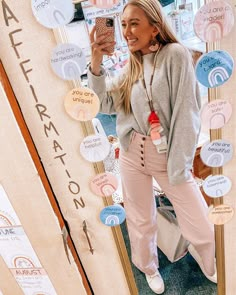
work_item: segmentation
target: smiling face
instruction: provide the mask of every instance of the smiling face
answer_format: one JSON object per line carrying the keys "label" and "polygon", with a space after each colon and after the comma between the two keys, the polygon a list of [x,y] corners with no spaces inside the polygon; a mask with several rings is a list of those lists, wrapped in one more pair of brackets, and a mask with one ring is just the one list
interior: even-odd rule
{"label": "smiling face", "polygon": [[147,54],[153,52],[149,49],[150,45],[150,41],[154,39],[154,38],[158,33],[158,29],[154,26],[150,24],[148,19],[144,11],[140,8],[134,5],[127,5],[123,13],[121,22],[122,26],[123,35],[128,45],[130,52],[135,53],[133,52],[140,51],[142,55]]}

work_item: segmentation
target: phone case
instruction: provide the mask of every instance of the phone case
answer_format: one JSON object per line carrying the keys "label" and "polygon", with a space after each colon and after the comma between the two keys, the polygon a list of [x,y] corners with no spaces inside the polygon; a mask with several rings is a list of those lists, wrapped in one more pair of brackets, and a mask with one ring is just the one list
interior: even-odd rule
{"label": "phone case", "polygon": [[[113,42],[114,40],[114,20],[113,18],[103,17],[97,17],[95,21],[96,31],[96,35],[97,37],[107,32],[108,32],[112,33],[103,41],[106,42]],[[108,47],[105,49],[110,53],[114,52],[114,45],[112,45]]]}

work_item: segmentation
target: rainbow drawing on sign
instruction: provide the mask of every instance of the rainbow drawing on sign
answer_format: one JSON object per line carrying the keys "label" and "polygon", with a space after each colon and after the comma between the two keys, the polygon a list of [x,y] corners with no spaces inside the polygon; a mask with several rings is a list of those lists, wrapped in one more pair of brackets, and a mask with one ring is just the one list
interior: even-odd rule
{"label": "rainbow drawing on sign", "polygon": [[35,266],[31,259],[27,257],[23,256],[16,256],[13,260],[13,264],[15,268],[34,268]]}
{"label": "rainbow drawing on sign", "polygon": [[77,118],[77,120],[82,121],[88,121],[89,119],[90,118],[94,116],[92,115],[91,114],[88,109],[81,109],[84,107],[82,106],[78,104],[79,105],[75,105],[74,110],[71,110],[71,114],[72,114],[74,118]]}
{"label": "rainbow drawing on sign", "polygon": [[59,20],[62,19],[64,23],[66,20],[65,16],[63,14],[60,10],[55,10],[53,13],[54,20],[55,20],[58,25],[60,25],[62,22]]}
{"label": "rainbow drawing on sign", "polygon": [[119,225],[119,218],[117,216],[113,215],[110,215],[106,217],[105,222],[106,225],[114,225],[112,226],[116,225]]}
{"label": "rainbow drawing on sign", "polygon": [[210,129],[214,129],[221,128],[217,126],[224,126],[226,122],[226,119],[224,114],[222,113],[217,113],[213,115],[210,119]]}
{"label": "rainbow drawing on sign", "polygon": [[10,226],[15,225],[15,223],[12,217],[8,214],[4,212],[0,211],[0,227]]}
{"label": "rainbow drawing on sign", "polygon": [[206,164],[211,167],[219,167],[223,166],[224,161],[224,157],[222,153],[215,152],[211,154],[207,159]]}
{"label": "rainbow drawing on sign", "polygon": [[48,28],[57,28],[63,25],[70,23],[74,16],[74,5],[71,0],[44,0],[46,1],[38,0],[40,1],[35,0],[31,0],[31,7],[34,15],[37,21],[42,25]]}
{"label": "rainbow drawing on sign", "polygon": [[221,189],[217,189],[216,192],[216,196],[218,197],[223,196],[223,191]]}
{"label": "rainbow drawing on sign", "polygon": [[100,187],[102,188],[100,189],[102,194],[105,196],[109,196],[113,194],[116,189],[112,184],[106,184]]}
{"label": "rainbow drawing on sign", "polygon": [[232,57],[228,52],[220,50],[215,50],[208,53],[202,55],[197,61],[195,70],[198,81],[203,85],[210,88],[218,87],[224,84],[231,76],[233,72],[234,65],[234,61]]}
{"label": "rainbow drawing on sign", "polygon": [[222,23],[212,22],[214,23],[209,23],[206,27],[204,33],[204,40],[220,40],[223,36],[223,28]]}
{"label": "rainbow drawing on sign", "polygon": [[231,180],[227,177],[223,175],[213,175],[215,176],[210,175],[204,180],[202,188],[207,195],[214,198],[223,196],[225,195],[231,190],[232,184]]}
{"label": "rainbow drawing on sign", "polygon": [[232,29],[234,25],[234,15],[233,10],[230,4],[225,1],[213,1],[206,4],[201,7],[198,11],[195,16],[194,23],[194,29],[196,34],[202,41],[207,42],[214,42],[220,40],[224,37],[229,34]]}
{"label": "rainbow drawing on sign", "polygon": [[208,79],[208,81],[211,87],[213,87],[219,84],[221,85],[224,82],[229,79],[229,75],[226,69],[222,67],[217,67],[215,68],[209,72]]}
{"label": "rainbow drawing on sign", "polygon": [[78,77],[79,78],[81,74],[81,70],[77,63],[73,60],[68,60],[70,61],[65,61],[61,66],[62,74],[64,79],[67,79],[69,76],[72,79],[76,77]]}

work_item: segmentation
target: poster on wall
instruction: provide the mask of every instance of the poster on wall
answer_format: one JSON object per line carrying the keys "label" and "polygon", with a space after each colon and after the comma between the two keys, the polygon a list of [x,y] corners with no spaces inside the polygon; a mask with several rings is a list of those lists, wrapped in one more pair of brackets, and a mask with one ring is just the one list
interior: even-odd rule
{"label": "poster on wall", "polygon": [[0,213],[0,254],[8,268],[23,291],[25,295],[39,294],[46,295],[55,295],[57,294],[45,270],[42,266],[26,234],[14,209],[9,200],[6,192],[0,183],[0,202],[1,206]]}

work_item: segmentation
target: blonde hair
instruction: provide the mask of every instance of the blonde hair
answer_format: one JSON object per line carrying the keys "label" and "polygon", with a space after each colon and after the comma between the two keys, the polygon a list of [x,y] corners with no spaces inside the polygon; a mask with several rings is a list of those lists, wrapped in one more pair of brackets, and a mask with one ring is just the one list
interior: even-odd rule
{"label": "blonde hair", "polygon": [[[148,19],[150,24],[156,26],[160,32],[156,37],[157,41],[163,46],[169,43],[177,43],[178,41],[167,22],[163,13],[160,3],[156,0],[129,0],[127,4],[123,7],[123,13],[127,6],[131,5],[136,6],[142,9],[145,13]],[[130,52],[130,56],[128,66],[128,71],[125,79],[121,86],[121,92],[119,101],[117,107],[122,108],[126,114],[130,114],[132,110],[131,109],[130,98],[132,85],[140,78],[142,71],[142,58],[141,53],[137,51],[133,53]]]}

